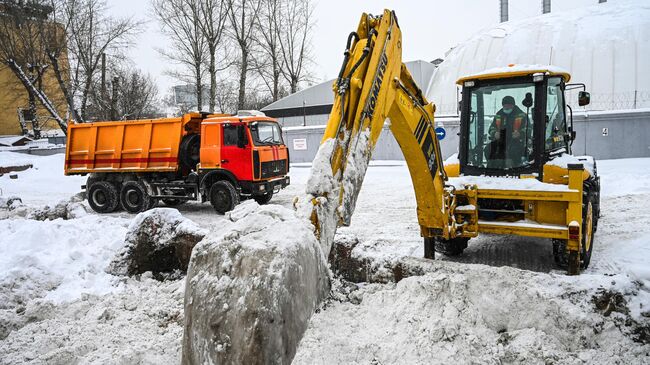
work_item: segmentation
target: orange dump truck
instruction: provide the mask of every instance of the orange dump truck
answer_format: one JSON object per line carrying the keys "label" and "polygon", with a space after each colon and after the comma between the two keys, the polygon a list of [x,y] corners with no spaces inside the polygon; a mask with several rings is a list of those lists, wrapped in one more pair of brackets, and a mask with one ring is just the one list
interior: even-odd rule
{"label": "orange dump truck", "polygon": [[86,186],[89,205],[98,213],[107,213],[122,208],[133,213],[144,211],[154,206],[160,201],[169,206],[174,206],[189,200],[210,201],[216,211],[222,214],[232,209],[243,199],[254,198],[260,205],[269,202],[275,193],[289,184],[289,157],[288,150],[283,141],[280,127],[276,121],[259,112],[241,112],[237,115],[192,113],[176,118],[70,124],[68,128],[68,140],[66,150],[65,175],[89,175]]}

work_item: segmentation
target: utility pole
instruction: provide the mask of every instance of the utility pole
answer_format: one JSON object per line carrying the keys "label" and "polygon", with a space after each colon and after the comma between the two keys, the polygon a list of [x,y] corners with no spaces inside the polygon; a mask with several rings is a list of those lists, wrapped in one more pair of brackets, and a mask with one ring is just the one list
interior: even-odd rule
{"label": "utility pole", "polygon": [[500,0],[500,21],[501,23],[509,21],[508,20],[508,0]]}
{"label": "utility pole", "polygon": [[542,13],[545,14],[550,13],[551,11],[551,0],[542,0]]}
{"label": "utility pole", "polygon": [[117,120],[117,99],[118,87],[119,77],[115,77],[113,78],[112,87],[111,107],[110,110],[110,120],[115,121],[113,120]]}

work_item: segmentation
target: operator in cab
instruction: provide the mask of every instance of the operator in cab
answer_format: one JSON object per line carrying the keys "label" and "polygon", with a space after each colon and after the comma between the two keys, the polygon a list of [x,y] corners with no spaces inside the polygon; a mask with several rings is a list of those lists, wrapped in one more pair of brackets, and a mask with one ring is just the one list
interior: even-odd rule
{"label": "operator in cab", "polygon": [[529,138],[533,130],[528,125],[528,119],[526,114],[516,105],[513,97],[508,95],[502,99],[502,107],[496,114],[488,131],[489,138],[491,142],[488,163],[489,168],[504,168],[520,165],[522,157],[527,156],[526,149],[527,134]]}

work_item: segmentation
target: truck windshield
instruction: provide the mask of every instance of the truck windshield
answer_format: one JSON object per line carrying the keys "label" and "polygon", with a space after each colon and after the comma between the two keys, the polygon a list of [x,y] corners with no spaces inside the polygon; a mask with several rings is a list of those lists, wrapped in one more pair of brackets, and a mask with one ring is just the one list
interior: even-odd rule
{"label": "truck windshield", "polygon": [[531,83],[518,83],[514,84],[487,85],[471,89],[471,97],[468,126],[467,165],[480,168],[497,169],[507,169],[525,167],[534,163],[533,152],[533,120],[532,116],[534,105],[535,85]]}
{"label": "truck windshield", "polygon": [[279,127],[277,123],[271,122],[257,122],[252,125],[251,130],[253,138],[255,145],[274,145],[283,144],[281,132]]}

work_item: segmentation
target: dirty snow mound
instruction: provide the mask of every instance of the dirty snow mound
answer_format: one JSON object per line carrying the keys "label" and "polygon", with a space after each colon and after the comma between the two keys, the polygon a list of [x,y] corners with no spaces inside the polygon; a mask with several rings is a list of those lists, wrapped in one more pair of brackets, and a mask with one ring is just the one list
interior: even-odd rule
{"label": "dirty snow mound", "polygon": [[155,208],[139,214],[132,221],[126,234],[124,248],[118,253],[108,269],[108,272],[118,275],[133,275],[151,271],[157,273],[161,272],[186,271],[193,247],[207,234],[207,230],[199,227],[195,222],[182,216],[178,210],[171,208]]}
{"label": "dirty snow mound", "polygon": [[186,281],[185,312],[186,321],[183,342],[183,364],[211,363],[290,363],[299,341],[307,326],[308,321],[318,304],[328,291],[328,273],[323,256],[309,221],[295,216],[295,211],[276,205],[255,206],[251,203],[240,205],[229,217],[237,221],[220,235],[206,238],[195,247],[191,260]]}
{"label": "dirty snow mound", "polygon": [[646,361],[650,345],[634,343],[626,328],[626,318],[618,312],[606,317],[593,308],[590,293],[593,289],[595,278],[584,276],[577,280],[564,276],[540,274],[509,268],[493,268],[480,265],[460,265],[443,262],[431,262],[438,270],[426,275],[407,278],[397,284],[371,285],[360,288],[361,303],[357,306],[351,302],[333,303],[314,315],[296,356],[295,364],[361,363],[394,364],[408,363],[412,364],[429,363],[441,364],[460,363],[561,363],[565,364],[598,363],[641,363]]}

